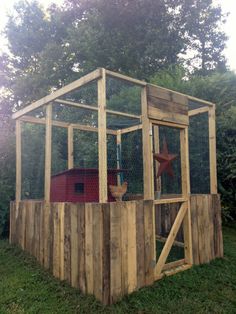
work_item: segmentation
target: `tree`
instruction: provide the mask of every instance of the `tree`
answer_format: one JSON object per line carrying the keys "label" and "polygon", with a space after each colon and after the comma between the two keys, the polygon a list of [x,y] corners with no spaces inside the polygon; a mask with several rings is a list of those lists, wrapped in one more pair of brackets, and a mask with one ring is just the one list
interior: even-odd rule
{"label": "tree", "polygon": [[221,7],[214,4],[212,0],[187,0],[183,1],[182,8],[183,19],[185,22],[185,35],[187,42],[188,51],[189,55],[193,54],[193,58],[189,57],[187,60],[187,66],[192,68],[197,74],[204,75],[208,75],[210,71],[217,69],[222,71],[226,70],[224,51],[227,38],[222,28],[222,26],[225,22],[226,15],[223,14]]}

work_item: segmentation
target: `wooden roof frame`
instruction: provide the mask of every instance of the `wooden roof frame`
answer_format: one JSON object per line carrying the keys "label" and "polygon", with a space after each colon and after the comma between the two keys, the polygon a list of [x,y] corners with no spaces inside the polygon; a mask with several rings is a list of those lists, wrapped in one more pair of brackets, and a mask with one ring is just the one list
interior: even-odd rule
{"label": "wooden roof frame", "polygon": [[[81,107],[86,109],[97,110],[94,106],[90,106],[82,104],[75,104],[77,103],[72,104],[72,102],[59,99],[63,96],[81,87],[86,85],[91,82],[97,80],[102,77],[103,70],[107,76],[116,78],[137,85],[141,87],[146,87],[148,83],[137,79],[135,79],[125,75],[108,70],[102,68],[98,68],[90,73],[74,81],[44,97],[19,110],[12,114],[12,119],[17,119],[32,111],[37,109],[54,101],[58,103],[63,102],[69,105],[77,105]],[[208,101],[203,100],[198,98],[174,91],[162,87],[158,87],[164,90],[172,92],[179,95],[187,96],[188,100],[197,101],[203,104],[208,107],[214,106],[214,104]],[[195,113],[197,114],[197,110],[201,111],[205,107],[194,110],[196,111],[192,112],[192,116]],[[119,113],[111,111],[110,109],[110,113],[119,114]],[[149,84],[155,86],[157,85]]]}

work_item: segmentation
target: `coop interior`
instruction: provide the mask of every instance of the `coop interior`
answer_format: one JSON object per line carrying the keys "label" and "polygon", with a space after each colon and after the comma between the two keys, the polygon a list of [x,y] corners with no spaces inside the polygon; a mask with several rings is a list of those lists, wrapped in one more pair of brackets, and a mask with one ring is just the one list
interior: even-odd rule
{"label": "coop interior", "polygon": [[[62,96],[45,106],[29,112],[19,119],[21,126],[21,155],[20,159],[21,175],[21,182],[20,200],[44,200],[48,194],[50,202],[99,202],[99,141],[99,121],[98,85],[96,79],[87,84]],[[107,202],[139,200],[144,199],[144,174],[143,167],[145,155],[143,150],[141,93],[142,87],[135,83],[107,74],[106,79],[106,102],[105,113],[106,135],[106,145],[100,157],[107,162]],[[155,206],[156,258],[158,260],[181,206],[181,201],[185,201],[181,175],[183,158],[181,150],[181,128],[160,122],[157,117],[156,121],[152,121],[152,127],[149,134],[152,138],[153,183]],[[188,129],[190,180],[190,194],[211,194],[210,176],[209,127],[209,106],[198,100],[188,98],[188,107],[189,125]],[[185,255],[183,226],[181,225],[168,257],[168,262],[183,260]],[[48,111],[52,123],[50,136],[51,146],[51,155],[45,151],[45,143],[47,116]],[[50,156],[50,185],[45,188],[45,176],[48,156]]]}

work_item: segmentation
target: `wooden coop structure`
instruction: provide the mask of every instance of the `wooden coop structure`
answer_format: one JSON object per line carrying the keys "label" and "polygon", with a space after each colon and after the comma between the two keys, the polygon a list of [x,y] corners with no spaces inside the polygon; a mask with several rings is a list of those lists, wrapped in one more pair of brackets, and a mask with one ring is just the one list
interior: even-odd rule
{"label": "wooden coop structure", "polygon": [[[12,118],[16,120],[16,201],[11,203],[10,220],[10,242],[19,245],[31,254],[56,277],[66,281],[86,294],[92,294],[104,304],[114,303],[122,297],[163,277],[191,268],[193,264],[203,264],[223,255],[220,199],[217,192],[216,157],[215,104],[150,84],[124,75],[100,68],[57,90],[45,97],[15,112]],[[68,191],[80,198],[67,198]]]}

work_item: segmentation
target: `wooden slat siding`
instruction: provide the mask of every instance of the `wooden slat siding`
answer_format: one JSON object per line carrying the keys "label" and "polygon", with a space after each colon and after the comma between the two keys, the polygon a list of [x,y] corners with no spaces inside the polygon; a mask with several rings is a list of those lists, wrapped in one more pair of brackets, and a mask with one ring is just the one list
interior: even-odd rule
{"label": "wooden slat siding", "polygon": [[208,212],[209,218],[208,216],[209,222],[209,234],[210,252],[210,260],[213,260],[215,257],[215,249],[213,244],[214,242],[214,217],[212,203],[212,199],[211,195],[210,198],[208,195]]}
{"label": "wooden slat siding", "polygon": [[[79,287],[81,291],[85,293],[86,291],[86,287],[85,266],[85,205],[81,203],[77,204],[78,220],[78,263],[79,283]],[[101,260],[102,258],[102,253],[101,248],[100,246],[100,250]],[[100,211],[100,218],[102,221],[101,212],[101,208]],[[101,287],[102,286],[102,282],[100,282]],[[101,224],[102,226],[102,222],[101,220]]]}
{"label": "wooden slat siding", "polygon": [[49,246],[50,240],[50,203],[46,202],[45,201],[43,206],[44,214],[44,235],[43,239],[44,245],[44,267],[47,269],[49,269],[49,260],[50,244]]}
{"label": "wooden slat siding", "polygon": [[103,238],[103,230],[102,219],[103,221],[102,213],[102,209],[101,204],[98,204],[94,203],[93,205],[92,203],[93,213],[93,284],[94,294],[97,299],[101,301],[102,301],[103,297],[103,293],[102,289],[103,283],[103,265],[102,256],[103,246],[102,242]]}
{"label": "wooden slat siding", "polygon": [[79,233],[78,218],[78,209],[76,204],[72,204],[70,205],[71,217],[71,244],[71,285],[78,288],[79,286],[79,262],[78,258],[79,258],[80,249],[78,244],[79,240]]}
{"label": "wooden slat siding", "polygon": [[165,111],[160,109],[155,106],[153,106],[153,103],[148,101],[148,117],[151,119],[159,120],[163,121],[172,122],[177,124],[188,125],[189,123],[189,117],[186,115],[180,114],[173,111]]}
{"label": "wooden slat siding", "polygon": [[68,282],[70,283],[71,281],[71,214],[70,203],[65,203],[65,207],[64,226],[64,279]]}
{"label": "wooden slat siding", "polygon": [[203,219],[204,219],[203,212],[203,200],[201,196],[202,195],[200,195],[196,197],[197,201],[197,215],[198,223],[199,241],[199,260],[200,264],[204,264],[206,259],[205,256],[205,239]]}
{"label": "wooden slat siding", "polygon": [[[144,253],[145,249],[144,224],[144,207],[143,200],[142,202],[138,202],[136,205],[136,230],[137,256],[137,288],[141,288],[141,287],[145,286],[145,257]],[[122,228],[123,230],[123,225]]]}
{"label": "wooden slat siding", "polygon": [[121,208],[121,259],[121,292],[122,296],[128,294],[129,283],[128,270],[129,272],[128,265],[128,259],[131,253],[129,249],[128,242],[129,241],[128,236],[128,231],[131,226],[129,226],[128,218],[129,206],[130,202],[127,202],[124,208]]}
{"label": "wooden slat siding", "polygon": [[30,214],[29,230],[30,240],[30,254],[34,256],[35,256],[35,225],[34,221],[35,217],[35,203],[31,201],[29,201],[30,208],[29,206]]}
{"label": "wooden slat siding", "polygon": [[182,115],[188,115],[188,109],[186,105],[179,104],[171,101],[169,100],[162,99],[159,97],[154,97],[150,95],[148,95],[148,105],[161,110],[162,111],[169,111]]}
{"label": "wooden slat siding", "polygon": [[119,202],[115,203],[110,203],[110,244],[111,272],[111,303],[113,303],[117,301],[121,296],[121,204],[122,203]]}
{"label": "wooden slat siding", "polygon": [[188,101],[188,99],[186,95],[180,94],[173,91],[168,90],[157,86],[154,86],[149,84],[147,85],[148,95],[149,95],[153,97],[164,99],[168,101],[169,101],[184,105],[186,106]]}
{"label": "wooden slat siding", "polygon": [[39,261],[41,265],[44,265],[44,231],[45,233],[44,226],[44,215],[45,211],[44,208],[44,204],[41,202],[39,202],[40,210],[39,218],[40,222],[40,235],[39,254]]}
{"label": "wooden slat siding", "polygon": [[[128,272],[127,270],[128,276],[128,293],[130,293],[136,289],[137,287],[137,266],[136,245],[136,201],[132,201],[126,204],[127,208],[127,212],[128,234]],[[123,247],[121,246],[122,254],[123,252]],[[123,210],[122,206],[121,205],[121,210]],[[121,227],[122,229],[122,224]]]}
{"label": "wooden slat siding", "polygon": [[53,253],[53,273],[56,278],[60,278],[60,229],[59,210],[59,203],[54,203],[53,210]]}
{"label": "wooden slat siding", "polygon": [[40,208],[39,209],[40,204],[37,202],[35,203],[33,203],[34,211],[34,242],[33,246],[34,246],[33,254],[39,262],[39,255],[40,237],[40,222],[39,218]]}
{"label": "wooden slat siding", "polygon": [[223,246],[222,231],[221,212],[220,200],[219,195],[212,195],[212,207],[214,212],[215,218],[215,224],[214,222],[215,230],[214,234],[215,248],[215,257],[223,257]]}
{"label": "wooden slat siding", "polygon": [[[111,204],[107,203],[102,205],[103,211],[103,288],[102,286],[103,292],[103,304],[110,304],[110,280],[111,276],[110,271],[110,205]],[[88,225],[86,222],[86,233]],[[87,283],[87,287],[89,287],[88,284],[88,280]],[[89,288],[88,290],[87,288],[88,292],[89,294]],[[87,273],[87,268],[86,271]]]}
{"label": "wooden slat siding", "polygon": [[192,231],[192,235],[193,253],[193,264],[198,265],[199,265],[200,261],[199,260],[199,239],[198,228],[197,209],[196,197],[192,197],[190,198],[191,210],[191,217]]}
{"label": "wooden slat siding", "polygon": [[55,203],[51,203],[50,205],[49,218],[49,252],[48,256],[49,260],[49,269],[52,274],[53,272],[53,253],[54,235],[54,209]]}
{"label": "wooden slat siding", "polygon": [[210,212],[209,205],[209,199],[208,195],[204,195],[203,198],[204,209],[203,213],[204,221],[204,226],[206,238],[205,239],[205,245],[206,253],[205,251],[206,259],[206,263],[208,263],[212,260],[211,251],[210,235],[210,231],[209,214],[209,210]]}
{"label": "wooden slat siding", "polygon": [[145,285],[151,285],[154,281],[154,272],[155,262],[154,262],[156,259],[154,255],[154,243],[155,239],[153,239],[154,234],[153,230],[154,226],[153,215],[153,201],[149,201],[148,200],[144,201],[144,221],[145,241],[145,253],[144,251],[145,257]]}
{"label": "wooden slat siding", "polygon": [[85,206],[85,223],[86,227],[85,234],[85,249],[86,253],[85,260],[85,264],[86,284],[86,289],[88,294],[93,294],[93,208],[91,203],[86,203]]}
{"label": "wooden slat siding", "polygon": [[59,265],[60,279],[63,280],[64,280],[64,211],[65,203],[59,203],[59,238],[60,258]]}

